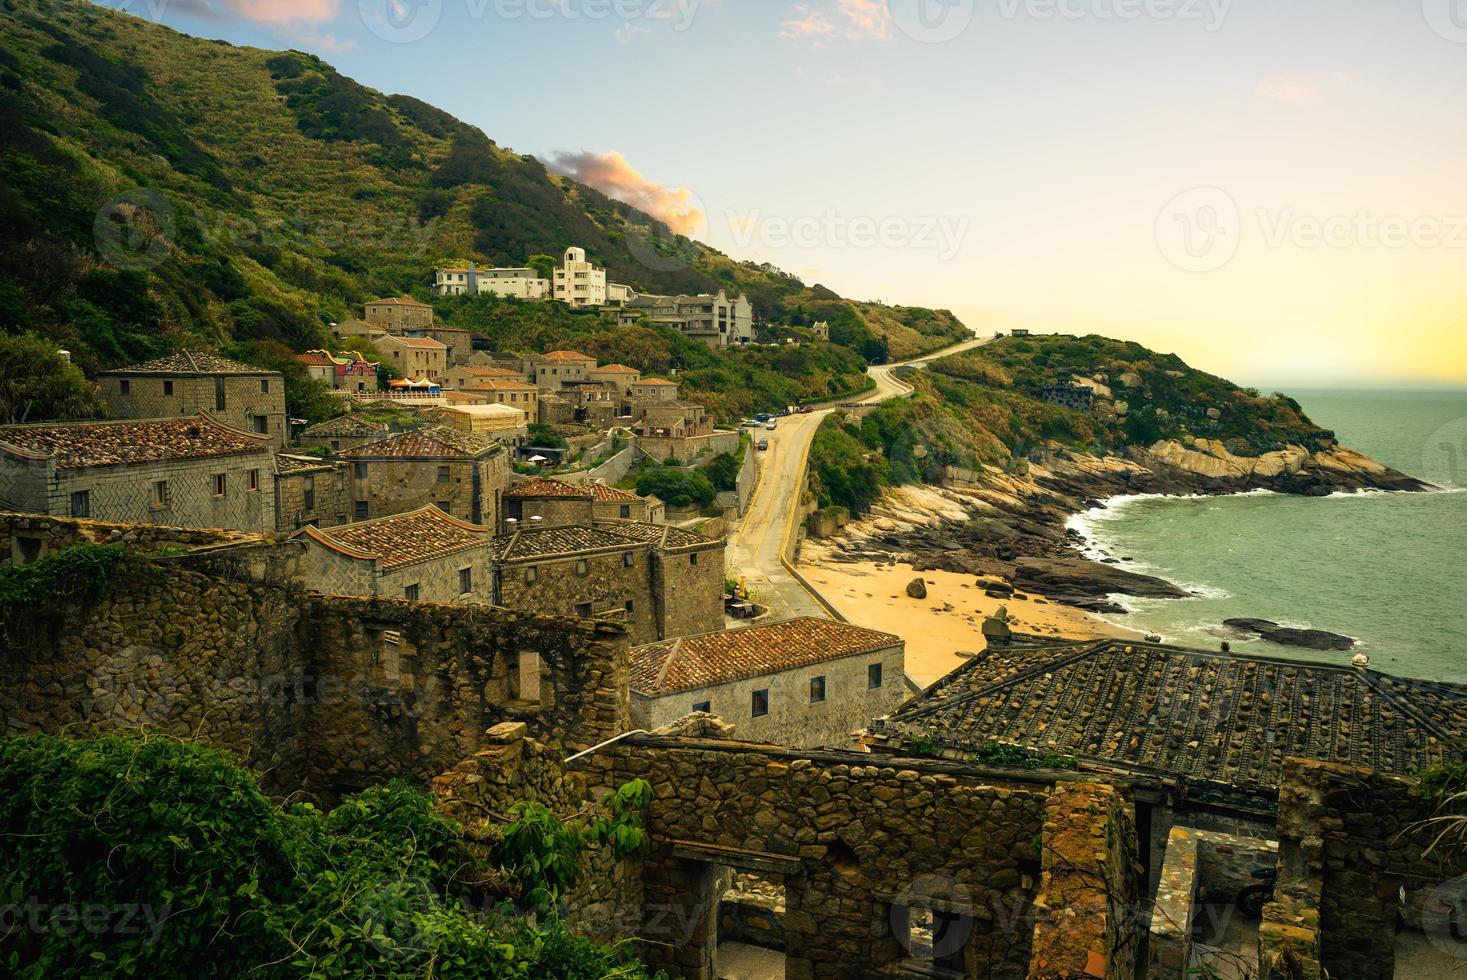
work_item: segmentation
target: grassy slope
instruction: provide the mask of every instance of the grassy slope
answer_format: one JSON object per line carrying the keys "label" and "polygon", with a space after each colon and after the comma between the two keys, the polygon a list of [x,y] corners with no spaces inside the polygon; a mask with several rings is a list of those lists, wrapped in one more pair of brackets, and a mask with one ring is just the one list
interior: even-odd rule
{"label": "grassy slope", "polygon": [[[240,353],[275,356],[321,344],[327,323],[358,315],[365,300],[404,292],[427,298],[428,270],[446,257],[517,263],[579,243],[608,268],[613,279],[658,292],[724,288],[749,292],[761,316],[798,325],[808,311],[841,322],[838,345],[811,355],[811,379],[754,378],[753,397],[722,390],[726,401],[771,404],[857,386],[861,364],[849,352],[909,354],[941,347],[966,333],[950,313],[856,305],[769,267],[734,261],[589,188],[547,172],[540,162],[497,146],[477,130],[411,97],[381,95],[344,78],[313,56],[275,53],[202,40],[77,0],[31,6],[19,1],[0,27],[0,330],[35,329],[70,349],[89,372],[193,344],[254,344]],[[162,252],[136,272],[101,261],[94,224],[103,205],[120,195],[149,204],[166,201]],[[520,314],[500,324],[444,302],[442,319],[486,330],[498,346],[510,347],[518,318],[538,322],[537,342],[557,346],[584,333],[562,312]],[[705,368],[750,390],[748,373],[767,370],[755,357],[717,355]],[[604,352],[649,370],[660,366],[606,340]],[[125,205],[102,213],[134,215],[132,227],[149,226],[150,216]]]}
{"label": "grassy slope", "polygon": [[[1009,338],[937,362],[908,378],[918,391],[912,399],[888,402],[854,427],[832,419],[821,429],[814,452],[817,494],[824,506],[839,505],[863,511],[881,485],[934,479],[942,466],[1004,466],[1050,443],[1097,454],[1113,453],[1133,444],[1150,445],[1162,439],[1218,439],[1237,455],[1257,455],[1295,444],[1314,450],[1331,445],[1334,434],[1313,424],[1294,401],[1282,395],[1266,397],[1190,367],[1175,355],[1154,353],[1137,344],[1096,337]],[[1130,409],[1126,419],[1073,411],[1038,400],[1039,389],[1058,381],[1101,374]],[[1119,378],[1133,372],[1142,382],[1133,389],[1122,388]],[[1219,409],[1220,420],[1208,416],[1211,408]]]}

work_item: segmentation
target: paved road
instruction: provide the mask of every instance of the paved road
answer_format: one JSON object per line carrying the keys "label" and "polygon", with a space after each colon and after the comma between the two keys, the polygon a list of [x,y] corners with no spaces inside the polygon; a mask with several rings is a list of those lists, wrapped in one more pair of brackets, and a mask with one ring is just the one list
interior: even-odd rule
{"label": "paved road", "polygon": [[[817,429],[832,410],[824,410],[780,419],[774,432],[760,431],[757,438],[767,438],[771,447],[761,455],[761,474],[750,507],[729,544],[729,562],[736,575],[745,580],[754,591],[759,602],[771,608],[773,622],[804,616],[830,617],[819,601],[792,575],[781,559],[791,557],[798,526],[796,515],[799,496],[803,489],[810,447]],[[914,389],[893,376],[893,369],[902,366],[925,367],[930,361],[986,344],[988,339],[976,339],[903,364],[875,366],[868,370],[878,389],[862,401],[863,405],[909,395]]]}

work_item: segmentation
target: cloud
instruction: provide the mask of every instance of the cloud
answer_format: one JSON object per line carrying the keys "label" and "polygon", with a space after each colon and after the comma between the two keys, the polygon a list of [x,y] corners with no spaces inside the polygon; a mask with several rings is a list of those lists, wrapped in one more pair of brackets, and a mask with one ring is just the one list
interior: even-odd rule
{"label": "cloud", "polygon": [[550,165],[554,171],[579,181],[663,221],[677,234],[691,235],[705,225],[705,215],[690,189],[662,185],[648,179],[633,168],[621,153],[614,151],[604,154],[582,151],[578,153],[556,152]]}
{"label": "cloud", "polygon": [[339,0],[222,0],[223,6],[248,19],[262,24],[275,26],[308,23],[324,23],[333,20],[339,11]]}
{"label": "cloud", "polygon": [[1259,83],[1255,89],[1255,97],[1303,106],[1317,106],[1326,103],[1331,95],[1346,90],[1352,81],[1347,73],[1337,72],[1324,78],[1288,77],[1265,80]]}
{"label": "cloud", "polygon": [[614,37],[617,42],[624,45],[630,45],[639,37],[650,33],[651,28],[644,25],[639,25],[627,20],[615,30]]}
{"label": "cloud", "polygon": [[836,38],[855,40],[866,38],[885,39],[891,36],[892,21],[889,8],[885,0],[828,0],[823,5],[812,3],[796,3],[789,16],[779,24],[779,37],[795,40],[812,40],[817,43]]}

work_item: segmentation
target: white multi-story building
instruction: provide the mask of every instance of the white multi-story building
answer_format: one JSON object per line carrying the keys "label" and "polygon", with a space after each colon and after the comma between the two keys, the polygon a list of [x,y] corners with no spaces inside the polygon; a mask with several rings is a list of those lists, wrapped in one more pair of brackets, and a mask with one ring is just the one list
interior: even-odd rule
{"label": "white multi-story building", "polygon": [[712,347],[746,344],[753,340],[753,306],[744,294],[731,299],[722,289],[716,294],[665,296],[644,294],[633,297],[619,315],[619,321],[626,325],[642,319],[676,328],[688,336],[702,341]]}
{"label": "white multi-story building", "polygon": [[534,268],[496,268],[478,269],[471,264],[460,268],[442,268],[435,270],[434,292],[440,296],[489,294],[531,300],[543,300],[549,298],[551,291],[551,281],[541,277]]}
{"label": "white multi-story building", "polygon": [[554,270],[554,289],[553,298],[574,307],[600,307],[607,305],[607,278],[605,270],[595,268],[587,259],[583,248],[573,246],[565,251],[562,265]]}

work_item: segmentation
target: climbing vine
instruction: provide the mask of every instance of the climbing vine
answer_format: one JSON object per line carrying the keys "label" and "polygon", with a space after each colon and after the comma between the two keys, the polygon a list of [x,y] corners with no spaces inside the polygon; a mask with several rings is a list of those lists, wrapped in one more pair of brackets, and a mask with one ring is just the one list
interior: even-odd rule
{"label": "climbing vine", "polygon": [[80,544],[29,563],[0,567],[0,625],[8,625],[19,615],[41,611],[56,612],[71,603],[94,604],[106,597],[112,585],[114,569],[127,553],[123,544],[98,545]]}

